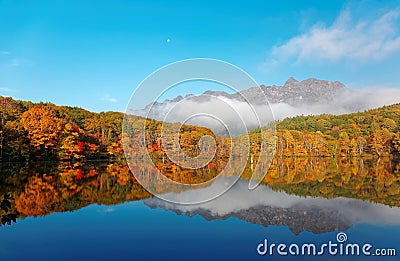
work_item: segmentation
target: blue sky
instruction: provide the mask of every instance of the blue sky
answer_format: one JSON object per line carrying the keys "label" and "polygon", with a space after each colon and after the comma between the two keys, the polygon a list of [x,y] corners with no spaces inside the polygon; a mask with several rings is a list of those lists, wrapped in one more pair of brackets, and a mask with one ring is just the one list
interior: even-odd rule
{"label": "blue sky", "polygon": [[[207,1],[41,1],[0,0],[0,95],[35,101],[48,101],[62,105],[76,105],[93,111],[124,110],[133,91],[144,78],[157,69],[170,63],[184,59],[204,57],[224,60],[242,68],[261,84],[283,84],[291,75],[300,80],[312,77],[342,82],[351,88],[400,88],[400,1],[394,1]],[[143,104],[149,102],[143,96]],[[187,92],[199,92],[194,89]]]}

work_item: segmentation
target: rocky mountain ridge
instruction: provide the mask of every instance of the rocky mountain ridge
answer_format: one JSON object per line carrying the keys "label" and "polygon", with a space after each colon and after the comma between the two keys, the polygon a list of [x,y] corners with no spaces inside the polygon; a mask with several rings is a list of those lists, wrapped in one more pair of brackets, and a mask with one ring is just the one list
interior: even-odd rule
{"label": "rocky mountain ridge", "polygon": [[179,96],[171,100],[166,100],[163,102],[157,102],[147,105],[145,109],[149,109],[152,104],[154,109],[164,106],[167,104],[173,104],[185,99],[191,100],[197,102],[207,101],[209,96],[217,96],[240,101],[244,101],[244,96],[253,104],[265,104],[265,96],[270,104],[281,103],[286,103],[291,105],[306,104],[312,104],[320,102],[332,100],[337,95],[350,91],[345,85],[337,81],[329,81],[310,78],[299,82],[299,81],[292,77],[287,80],[283,86],[279,86],[275,85],[269,86],[262,85],[258,87],[252,87],[241,91],[237,93],[230,94],[222,91],[213,91],[209,90],[200,95],[187,94],[185,97]]}

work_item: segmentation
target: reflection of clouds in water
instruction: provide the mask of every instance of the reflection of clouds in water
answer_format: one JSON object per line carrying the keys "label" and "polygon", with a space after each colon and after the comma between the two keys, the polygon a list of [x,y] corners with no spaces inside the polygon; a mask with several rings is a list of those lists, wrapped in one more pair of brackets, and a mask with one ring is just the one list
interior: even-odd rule
{"label": "reflection of clouds in water", "polygon": [[115,208],[111,207],[104,207],[106,208],[101,208],[97,211],[100,213],[106,213],[104,214],[109,213],[116,211],[115,210]]}
{"label": "reflection of clouds in water", "polygon": [[[343,198],[328,199],[311,197],[302,197],[293,195],[289,195],[283,192],[277,192],[266,186],[259,186],[253,191],[248,190],[248,181],[244,180],[239,180],[231,189],[221,196],[211,201],[202,204],[194,205],[182,205],[170,203],[156,198],[152,198],[144,200],[149,206],[160,207],[167,210],[178,210],[182,212],[194,212],[198,210],[205,210],[216,216],[221,216],[255,207],[259,207],[266,206],[280,208],[288,208],[299,207],[302,209],[309,207],[333,210],[338,211],[343,219],[351,223],[362,222],[373,224],[385,224],[396,225],[400,224],[400,208],[383,205],[360,200]],[[185,202],[194,201],[198,198],[202,198],[201,194],[221,190],[225,182],[223,179],[218,179],[211,186],[203,189],[187,191],[179,194],[173,194],[170,196],[178,198],[182,201],[182,197]]]}

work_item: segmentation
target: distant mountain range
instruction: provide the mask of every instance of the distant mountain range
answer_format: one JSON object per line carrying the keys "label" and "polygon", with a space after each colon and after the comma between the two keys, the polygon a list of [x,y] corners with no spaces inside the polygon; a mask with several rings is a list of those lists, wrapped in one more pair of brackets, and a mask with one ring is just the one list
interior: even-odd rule
{"label": "distant mountain range", "polygon": [[[343,84],[337,81],[331,82],[333,81],[320,80],[312,78],[304,80],[300,82],[292,77],[287,80],[283,86],[278,86],[274,85],[270,86],[261,85],[260,87],[252,87],[233,94],[220,91],[213,91],[209,90],[200,95],[195,95],[191,94],[184,96],[178,96],[171,100],[166,100],[163,102],[155,102],[147,105],[144,109],[133,111],[133,114],[140,116],[145,116],[150,107],[153,112],[160,112],[165,111],[166,108],[170,108],[175,104],[185,99],[186,100],[194,102],[202,103],[210,100],[210,96],[224,97],[231,100],[244,101],[243,97],[246,97],[251,104],[264,105],[265,101],[265,96],[270,104],[282,103],[286,103],[294,106],[307,104],[310,105],[334,99],[336,96],[351,91]],[[153,117],[158,118],[156,113],[150,113]]]}
{"label": "distant mountain range", "polygon": [[184,97],[178,96],[171,100],[150,103],[144,109],[128,110],[128,113],[167,122],[178,122],[210,128],[215,134],[225,136],[242,134],[258,127],[267,125],[271,121],[302,115],[332,114],[336,115],[352,113],[394,104],[400,103],[400,88],[382,88],[370,89],[366,88],[355,90],[350,89],[340,82],[321,80],[312,78],[300,81],[290,77],[283,86],[266,86],[252,87],[233,94],[209,90],[199,95],[188,94]]}
{"label": "distant mountain range", "polygon": [[[266,86],[252,87],[233,94],[220,91],[215,91],[209,90],[199,95],[190,94],[185,96],[178,96],[171,100],[166,100],[162,102],[155,102],[148,104],[144,109],[128,111],[129,113],[162,121],[185,122],[189,124],[203,126],[210,128],[218,135],[227,135],[228,132],[235,135],[244,133],[261,125],[265,125],[269,122],[275,119],[281,119],[302,114],[332,113],[331,108],[337,105],[335,101],[343,101],[342,97],[349,97],[353,92],[342,83],[316,79],[312,78],[304,80],[300,82],[293,78],[289,78],[283,86]],[[338,106],[339,110],[336,113],[342,113],[351,112],[368,106],[355,107],[353,101],[343,106]],[[196,114],[203,114],[202,117],[190,117]],[[325,108],[327,104],[333,103],[336,105]],[[214,115],[213,119],[208,118],[204,115]],[[241,128],[237,127],[243,122],[245,127]],[[351,108],[345,108],[348,104]],[[229,132],[226,128],[230,127]]]}
{"label": "distant mountain range", "polygon": [[[205,94],[217,96],[222,96],[241,101],[243,96],[249,99],[250,102],[255,104],[262,105],[265,101],[262,94],[266,96],[270,104],[281,103],[285,103],[293,105],[304,104],[311,104],[320,102],[324,100],[329,101],[339,94],[350,91],[346,86],[339,82],[333,82],[311,78],[300,82],[292,77],[287,80],[283,86],[275,86],[277,85],[269,86],[262,85],[259,87],[253,87],[234,94],[228,94],[224,92],[220,92],[206,91]],[[194,95],[193,99],[199,98]]]}
{"label": "distant mountain range", "polygon": [[349,89],[342,82],[321,80],[312,78],[300,81],[290,77],[283,86],[266,86],[252,87],[233,94],[210,90],[198,95],[189,94],[184,97],[178,96],[171,100],[150,103],[144,109],[128,110],[129,113],[162,121],[171,122],[178,122],[210,128],[216,135],[227,136],[233,136],[245,133],[259,127],[267,125],[271,121],[302,115],[332,114],[336,115],[352,113],[399,103],[400,99],[400,88],[390,88],[378,87],[374,89],[367,88],[355,90]]}

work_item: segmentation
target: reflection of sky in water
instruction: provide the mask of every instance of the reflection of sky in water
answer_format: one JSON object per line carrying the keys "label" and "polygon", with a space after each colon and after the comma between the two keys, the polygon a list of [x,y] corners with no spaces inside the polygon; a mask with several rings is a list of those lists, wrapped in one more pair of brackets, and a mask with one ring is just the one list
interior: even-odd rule
{"label": "reflection of sky in water", "polygon": [[[258,257],[254,248],[266,238],[273,242],[296,243],[306,242],[321,243],[335,240],[337,231],[317,235],[309,232],[304,232],[297,236],[284,226],[271,226],[265,227],[245,222],[237,218],[208,221],[198,215],[189,217],[159,208],[151,209],[140,201],[111,206],[101,206],[93,205],[74,212],[54,213],[48,216],[36,218],[29,217],[10,226],[0,227],[0,260],[170,260],[273,260],[270,256]],[[329,208],[340,207],[346,215],[354,215],[354,221],[361,220],[346,231],[350,242],[370,243],[377,247],[397,247],[397,242],[400,242],[400,227],[398,223],[399,209],[355,200],[341,199],[330,200],[315,198],[304,198],[273,192],[264,186],[253,193],[239,190],[240,184],[224,198],[208,203],[202,207],[212,209],[216,214],[220,206],[222,212],[236,211],[250,202],[261,203],[289,208],[299,204],[311,204]],[[332,257],[332,260],[345,260],[344,257]],[[393,223],[389,225],[377,224],[381,221]],[[300,260],[308,260],[308,258],[296,258]],[[383,260],[396,260],[387,257]],[[147,199],[146,205],[153,200]],[[291,259],[287,257],[283,260]]]}

